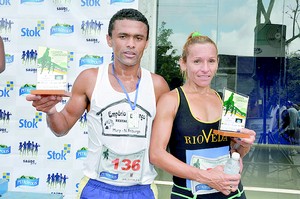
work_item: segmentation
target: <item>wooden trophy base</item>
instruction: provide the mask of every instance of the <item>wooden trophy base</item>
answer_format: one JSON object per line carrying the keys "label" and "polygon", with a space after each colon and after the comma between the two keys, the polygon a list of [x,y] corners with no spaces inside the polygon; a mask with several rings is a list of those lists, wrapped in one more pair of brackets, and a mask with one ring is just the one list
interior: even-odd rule
{"label": "wooden trophy base", "polygon": [[217,130],[213,130],[213,133],[216,134],[224,136],[232,137],[243,138],[250,138],[250,136],[251,135],[238,132],[224,131]]}
{"label": "wooden trophy base", "polygon": [[57,95],[65,97],[71,97],[71,92],[68,92],[64,90],[31,90],[31,94],[38,95]]}

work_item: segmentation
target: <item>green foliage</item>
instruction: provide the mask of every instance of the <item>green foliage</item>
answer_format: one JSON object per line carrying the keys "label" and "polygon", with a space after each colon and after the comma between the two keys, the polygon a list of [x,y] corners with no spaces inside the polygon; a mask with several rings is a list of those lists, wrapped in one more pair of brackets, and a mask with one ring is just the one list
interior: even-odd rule
{"label": "green foliage", "polygon": [[300,55],[295,53],[293,54],[291,54],[289,58],[287,60],[287,72],[286,76],[287,82],[287,90],[288,100],[289,100],[295,103],[300,103],[299,98],[300,100],[300,94],[299,90],[300,86]]}
{"label": "green foliage", "polygon": [[183,77],[182,77],[178,62],[180,56],[176,54],[177,50],[173,49],[173,45],[172,44],[169,40],[170,35],[174,34],[173,33],[172,29],[169,29],[165,28],[166,22],[162,22],[161,26],[158,28],[157,39],[157,52],[156,50],[157,64],[156,73],[164,77],[167,82],[169,85],[170,89],[172,89],[182,85],[183,81]]}

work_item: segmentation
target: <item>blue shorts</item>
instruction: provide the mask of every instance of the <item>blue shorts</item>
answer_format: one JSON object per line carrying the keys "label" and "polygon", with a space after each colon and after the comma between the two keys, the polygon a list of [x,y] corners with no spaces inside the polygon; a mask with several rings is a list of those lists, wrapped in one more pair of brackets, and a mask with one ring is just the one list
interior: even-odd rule
{"label": "blue shorts", "polygon": [[105,199],[155,199],[154,194],[150,186],[151,185],[144,185],[122,186],[116,186],[105,183],[85,177],[81,180],[79,187],[78,199],[100,199],[98,198]]}

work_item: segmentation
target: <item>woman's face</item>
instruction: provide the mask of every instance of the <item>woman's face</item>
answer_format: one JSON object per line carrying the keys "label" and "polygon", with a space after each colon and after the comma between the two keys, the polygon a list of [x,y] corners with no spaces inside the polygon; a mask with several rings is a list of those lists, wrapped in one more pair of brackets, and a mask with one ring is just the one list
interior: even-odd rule
{"label": "woman's face", "polygon": [[193,44],[188,47],[188,53],[186,63],[185,63],[181,59],[180,66],[181,64],[181,69],[186,71],[187,73],[187,81],[192,82],[197,85],[201,87],[205,87],[210,86],[211,81],[215,74],[217,70],[218,66],[218,59],[217,50],[215,46],[213,44],[209,43],[202,44],[196,43],[197,44]]}

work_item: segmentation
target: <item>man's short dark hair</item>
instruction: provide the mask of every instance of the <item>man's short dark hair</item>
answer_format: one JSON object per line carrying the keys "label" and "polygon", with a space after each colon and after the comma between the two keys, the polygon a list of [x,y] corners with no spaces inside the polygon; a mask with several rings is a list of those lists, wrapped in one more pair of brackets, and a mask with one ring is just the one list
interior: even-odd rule
{"label": "man's short dark hair", "polygon": [[114,28],[114,24],[116,20],[122,20],[126,19],[130,20],[139,21],[143,23],[147,26],[147,39],[146,37],[147,41],[149,37],[149,26],[147,18],[139,11],[135,9],[129,8],[125,8],[127,9],[122,9],[118,11],[118,12],[114,14],[110,20],[108,30],[108,34],[111,38],[112,36],[112,31]]}

